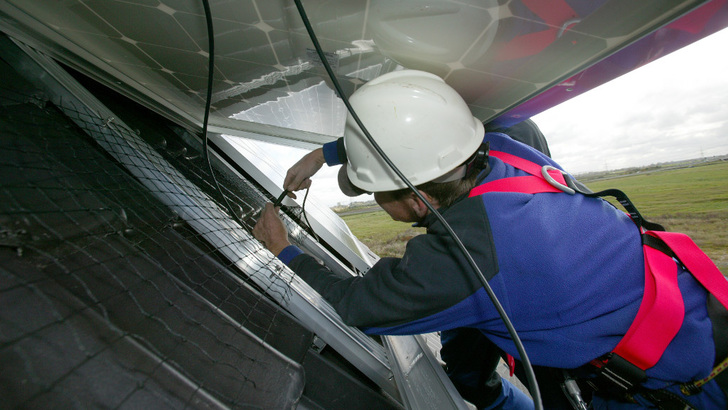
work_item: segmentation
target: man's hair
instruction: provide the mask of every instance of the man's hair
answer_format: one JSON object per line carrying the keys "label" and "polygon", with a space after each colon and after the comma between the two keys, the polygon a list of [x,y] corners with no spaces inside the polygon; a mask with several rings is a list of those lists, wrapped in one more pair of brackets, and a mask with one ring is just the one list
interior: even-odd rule
{"label": "man's hair", "polygon": [[[440,207],[448,207],[452,205],[456,199],[470,191],[475,186],[477,178],[477,172],[470,176],[462,179],[443,183],[431,182],[427,182],[415,187],[426,193],[436,201]],[[411,192],[409,187],[393,192],[393,196],[398,200]]]}

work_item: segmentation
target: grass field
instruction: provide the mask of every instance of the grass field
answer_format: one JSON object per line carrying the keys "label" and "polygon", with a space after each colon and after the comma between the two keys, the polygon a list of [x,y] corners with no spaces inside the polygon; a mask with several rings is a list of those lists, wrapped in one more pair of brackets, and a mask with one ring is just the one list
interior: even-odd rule
{"label": "grass field", "polygon": [[393,221],[380,207],[376,210],[341,216],[355,235],[374,252],[381,257],[398,257],[402,255],[405,248],[406,242],[414,236],[425,232],[424,228],[414,228],[405,223]]}
{"label": "grass field", "polygon": [[[584,181],[589,188],[596,191],[608,188],[616,188],[625,192],[647,220],[661,224],[671,231],[682,232],[690,235],[701,248],[712,258],[723,274],[728,274],[728,162],[724,161],[677,169],[667,169],[616,178],[588,181]],[[413,236],[425,232],[421,228],[415,229],[407,224],[393,221],[382,209],[370,212],[342,216],[355,235],[380,256],[400,256],[404,251],[405,243]]]}
{"label": "grass field", "polygon": [[711,257],[724,275],[728,275],[728,161],[700,164],[687,168],[660,171],[599,181],[586,182],[590,189],[596,191],[608,188],[617,188],[625,192],[646,219],[664,225],[667,230],[686,233]]}

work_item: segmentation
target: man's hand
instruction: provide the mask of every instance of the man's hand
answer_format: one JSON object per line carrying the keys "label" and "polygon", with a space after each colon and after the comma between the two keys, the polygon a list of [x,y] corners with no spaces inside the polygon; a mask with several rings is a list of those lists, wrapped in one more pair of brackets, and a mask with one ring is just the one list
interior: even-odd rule
{"label": "man's hand", "polygon": [[274,207],[272,203],[267,203],[261,215],[252,232],[254,237],[263,243],[264,246],[276,256],[285,248],[290,245],[287,231],[282,221],[278,215],[280,207]]}
{"label": "man's hand", "polygon": [[289,196],[295,199],[296,195],[291,192],[309,188],[312,182],[310,178],[322,167],[325,162],[323,151],[323,149],[319,148],[309,153],[302,158],[288,170],[283,185],[283,189],[290,191]]}

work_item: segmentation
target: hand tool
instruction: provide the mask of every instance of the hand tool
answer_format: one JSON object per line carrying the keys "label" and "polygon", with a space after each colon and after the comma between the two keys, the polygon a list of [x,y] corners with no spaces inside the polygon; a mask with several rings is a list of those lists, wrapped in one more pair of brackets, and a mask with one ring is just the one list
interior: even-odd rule
{"label": "hand tool", "polygon": [[273,202],[273,206],[276,207],[281,205],[282,201],[284,198],[289,192],[290,191],[284,190],[277,199]]}

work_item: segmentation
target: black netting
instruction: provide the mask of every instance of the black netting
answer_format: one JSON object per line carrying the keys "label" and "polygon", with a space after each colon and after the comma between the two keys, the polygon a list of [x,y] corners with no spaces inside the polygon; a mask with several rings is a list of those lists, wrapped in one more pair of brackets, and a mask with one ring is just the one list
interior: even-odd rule
{"label": "black netting", "polygon": [[[289,408],[316,395],[311,385],[331,372],[347,375],[340,385],[363,383],[323,356],[312,358],[309,349],[315,336],[275,302],[287,299],[288,286],[256,279],[256,275],[269,276],[272,258],[255,239],[240,232],[249,231],[257,213],[269,198],[235,169],[212,157],[216,170],[213,177],[199,142],[185,131],[98,88],[95,92],[120,118],[99,119],[88,109],[65,101],[61,108],[46,101],[45,95],[3,66],[0,113],[0,332],[0,395],[3,407],[118,408],[250,407]],[[303,376],[306,367],[316,368],[316,375]],[[230,211],[243,225],[243,230],[227,215]],[[373,402],[354,400],[362,407]],[[284,274],[277,281],[291,281]]]}
{"label": "black netting", "polygon": [[[0,173],[3,182],[0,197],[0,222],[2,238],[2,352],[4,397],[23,405],[55,403],[77,406],[89,401],[111,407],[136,404],[177,407],[201,401],[220,401],[224,404],[278,406],[297,401],[303,387],[302,366],[262,343],[260,339],[286,339],[272,333],[281,321],[292,322],[255,290],[241,282],[242,276],[209,255],[212,250],[175,212],[163,204],[97,146],[93,140],[53,106],[27,100],[5,99],[0,117],[1,146]],[[288,343],[288,354],[301,357],[307,345],[299,339],[312,336],[297,328],[298,345]]]}

